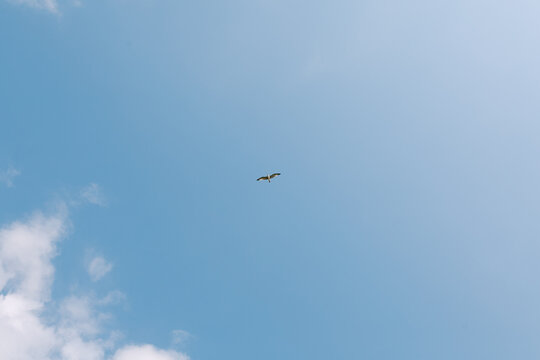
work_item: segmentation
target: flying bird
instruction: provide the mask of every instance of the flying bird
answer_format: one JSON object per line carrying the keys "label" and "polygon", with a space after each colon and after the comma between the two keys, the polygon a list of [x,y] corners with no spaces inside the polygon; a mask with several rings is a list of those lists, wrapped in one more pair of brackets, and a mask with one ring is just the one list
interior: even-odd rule
{"label": "flying bird", "polygon": [[280,173],[273,173],[273,174],[261,177],[257,179],[257,181],[262,180],[268,180],[268,182],[272,182],[269,180],[272,179],[277,176],[282,174]]}

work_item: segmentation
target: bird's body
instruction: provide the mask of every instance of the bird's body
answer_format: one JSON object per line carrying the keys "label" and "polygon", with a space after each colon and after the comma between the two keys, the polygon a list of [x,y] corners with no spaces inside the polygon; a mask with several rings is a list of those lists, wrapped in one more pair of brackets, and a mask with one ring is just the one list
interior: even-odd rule
{"label": "bird's body", "polygon": [[268,180],[266,181],[271,182],[271,179],[279,175],[281,175],[281,173],[274,173],[270,175],[266,174],[268,175],[265,176],[258,178],[257,181],[262,180]]}

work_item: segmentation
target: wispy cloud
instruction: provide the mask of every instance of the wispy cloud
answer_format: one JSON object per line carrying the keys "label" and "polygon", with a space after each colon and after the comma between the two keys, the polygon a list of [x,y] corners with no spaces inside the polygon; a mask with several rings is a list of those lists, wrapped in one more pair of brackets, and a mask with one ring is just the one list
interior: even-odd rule
{"label": "wispy cloud", "polygon": [[101,300],[91,296],[81,296],[71,295],[66,298],[50,301],[51,289],[54,278],[54,268],[52,261],[57,254],[57,244],[65,236],[69,223],[66,211],[62,210],[55,214],[47,215],[38,212],[26,220],[12,223],[0,229],[0,359],[34,360],[32,359],[55,360],[188,360],[187,355],[171,350],[160,350],[151,345],[133,345],[117,348],[118,331],[105,331],[105,324],[111,316],[103,310],[123,298],[122,294],[114,291]]}
{"label": "wispy cloud", "polygon": [[126,298],[125,294],[120,291],[116,290],[109,292],[106,296],[97,302],[101,305],[115,305],[123,302]]}
{"label": "wispy cloud", "polygon": [[101,206],[106,206],[107,202],[102,190],[100,186],[96,183],[92,183],[82,189],[80,195],[83,200],[89,203]]}
{"label": "wispy cloud", "polygon": [[59,12],[58,6],[58,2],[55,0],[8,0],[14,4],[18,4],[27,6],[38,9],[45,10],[51,13],[58,14]]}
{"label": "wispy cloud", "polygon": [[8,169],[4,171],[0,171],[0,183],[2,183],[6,186],[8,187],[12,187],[14,178],[20,175],[20,171],[12,167],[9,167]]}
{"label": "wispy cloud", "polygon": [[112,360],[188,360],[187,356],[181,354],[175,351],[171,350],[163,350],[157,349],[151,345],[145,345],[141,346],[126,346],[125,348],[118,350]]}
{"label": "wispy cloud", "polygon": [[182,346],[186,344],[193,336],[188,332],[184,330],[178,329],[173,331],[172,332],[172,343],[176,346]]}
{"label": "wispy cloud", "polygon": [[112,270],[113,266],[110,262],[106,261],[104,257],[100,256],[96,256],[88,263],[87,270],[90,277],[94,282],[100,280],[104,276],[110,271]]}

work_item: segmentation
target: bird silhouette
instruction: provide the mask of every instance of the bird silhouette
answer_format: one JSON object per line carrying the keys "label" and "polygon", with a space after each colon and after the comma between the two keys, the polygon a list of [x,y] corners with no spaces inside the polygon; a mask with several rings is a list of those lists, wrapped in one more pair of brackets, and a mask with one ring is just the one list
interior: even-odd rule
{"label": "bird silhouette", "polygon": [[268,180],[268,182],[271,182],[271,178],[272,179],[277,176],[282,174],[280,173],[274,173],[270,175],[263,176],[257,179],[257,181],[264,180]]}

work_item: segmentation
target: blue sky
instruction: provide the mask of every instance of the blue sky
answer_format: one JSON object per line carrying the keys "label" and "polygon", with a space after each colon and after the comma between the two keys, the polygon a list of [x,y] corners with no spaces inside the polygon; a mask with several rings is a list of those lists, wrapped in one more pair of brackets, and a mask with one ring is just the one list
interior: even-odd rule
{"label": "blue sky", "polygon": [[[4,350],[3,358],[83,359],[112,360],[231,359],[532,359],[540,357],[540,243],[539,97],[540,89],[539,3],[532,1],[333,1],[232,0],[225,2],[0,0],[0,223],[0,317],[5,317],[0,332],[23,347]],[[40,304],[21,313],[43,329],[43,342],[28,342],[34,328],[13,332],[8,304],[15,298]],[[270,184],[254,181],[257,177],[276,170],[284,174]],[[27,281],[51,268],[56,270],[36,283]]]}

